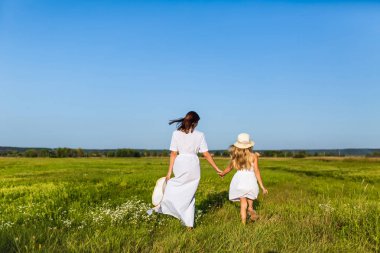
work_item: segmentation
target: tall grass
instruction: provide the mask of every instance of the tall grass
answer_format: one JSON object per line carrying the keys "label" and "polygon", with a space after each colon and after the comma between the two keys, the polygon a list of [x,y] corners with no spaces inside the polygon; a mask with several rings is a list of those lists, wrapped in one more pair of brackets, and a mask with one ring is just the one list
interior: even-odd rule
{"label": "tall grass", "polygon": [[[147,216],[146,211],[150,206],[151,192],[157,178],[165,175],[168,163],[165,158],[65,159],[40,159],[0,158],[0,252],[86,252],[90,251],[103,252],[117,251],[126,252],[295,252],[379,252],[379,227],[380,205],[379,201],[380,161],[365,159],[339,159],[335,160],[313,159],[265,159],[260,163],[264,181],[270,194],[259,198],[254,205],[261,219],[245,226],[240,224],[238,203],[228,202],[228,189],[232,174],[220,179],[206,163],[202,160],[202,177],[196,197],[196,228],[188,232],[176,219],[162,215]],[[228,161],[221,159],[216,161],[222,168]]]}

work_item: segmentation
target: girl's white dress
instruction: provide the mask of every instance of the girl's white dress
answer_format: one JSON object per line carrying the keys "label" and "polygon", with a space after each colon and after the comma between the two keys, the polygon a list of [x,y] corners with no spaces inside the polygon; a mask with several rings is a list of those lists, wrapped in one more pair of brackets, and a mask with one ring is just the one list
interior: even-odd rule
{"label": "girl's white dress", "polygon": [[240,198],[245,197],[253,200],[256,199],[259,193],[259,189],[256,177],[253,168],[249,168],[251,169],[242,169],[237,171],[233,177],[231,183],[230,182],[229,196],[229,200],[234,201],[240,201]]}
{"label": "girl's white dress", "polygon": [[174,131],[172,137],[170,148],[171,151],[178,151],[179,153],[174,162],[173,170],[174,174],[174,178],[171,178],[167,183],[162,201],[158,210],[158,212],[171,215],[181,220],[184,225],[190,227],[194,227],[195,201],[195,195],[200,179],[200,165],[197,153],[209,151],[208,150],[207,144],[203,133],[195,130],[191,133],[186,134],[186,133],[179,131]]}

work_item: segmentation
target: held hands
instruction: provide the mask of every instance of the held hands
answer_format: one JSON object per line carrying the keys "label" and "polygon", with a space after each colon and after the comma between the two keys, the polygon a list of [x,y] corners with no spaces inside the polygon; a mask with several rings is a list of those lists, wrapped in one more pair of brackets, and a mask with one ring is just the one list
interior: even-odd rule
{"label": "held hands", "polygon": [[221,169],[216,168],[216,171],[218,175],[222,177],[223,171],[219,170]]}
{"label": "held hands", "polygon": [[228,173],[225,169],[224,171],[221,171],[221,173],[218,173],[221,178],[222,178]]}

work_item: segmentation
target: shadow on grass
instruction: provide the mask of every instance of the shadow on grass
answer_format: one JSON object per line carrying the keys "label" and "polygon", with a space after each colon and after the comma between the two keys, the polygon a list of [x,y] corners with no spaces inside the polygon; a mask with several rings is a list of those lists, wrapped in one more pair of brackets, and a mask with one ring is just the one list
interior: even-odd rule
{"label": "shadow on grass", "polygon": [[[221,208],[228,202],[230,202],[229,198],[228,194],[229,195],[227,191],[221,191],[223,192],[208,194],[206,198],[197,205],[196,212],[196,216],[195,221],[196,227],[198,226],[203,218],[204,215],[217,209]],[[260,209],[260,201],[256,198],[253,203],[253,208],[256,210]],[[233,205],[236,209],[237,214],[241,213],[240,212],[240,201],[236,201]]]}
{"label": "shadow on grass", "polygon": [[228,193],[227,191],[223,191],[221,192],[208,194],[206,198],[199,203],[196,207],[195,216],[195,227],[199,226],[204,215],[214,210],[222,207],[228,201]]}
{"label": "shadow on grass", "polygon": [[[230,201],[229,199],[228,192],[226,191],[221,191],[223,192],[209,194],[197,207],[197,210],[200,210],[204,214],[215,209],[220,208],[225,204],[225,203]],[[259,209],[260,207],[260,200],[256,199],[255,198],[253,205],[255,210]],[[238,209],[240,210],[240,202],[236,201],[234,206]]]}
{"label": "shadow on grass", "polygon": [[336,179],[343,180],[347,179],[347,177],[344,177],[339,170],[324,170],[320,171],[310,170],[294,169],[282,167],[268,167],[268,169],[275,171],[281,171],[290,173],[298,175],[302,175],[312,177],[319,177],[332,178]]}
{"label": "shadow on grass", "polygon": [[228,196],[228,192],[226,191],[221,191],[223,192],[216,193],[212,193],[207,195],[206,199],[205,199],[197,206],[197,210],[200,210],[204,214],[215,209],[220,208],[228,201],[229,201]]}

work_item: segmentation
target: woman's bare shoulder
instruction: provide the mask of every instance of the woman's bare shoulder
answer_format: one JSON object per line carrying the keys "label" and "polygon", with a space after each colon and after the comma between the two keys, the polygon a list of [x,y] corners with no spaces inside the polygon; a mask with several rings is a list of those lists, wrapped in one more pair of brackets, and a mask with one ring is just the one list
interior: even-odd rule
{"label": "woman's bare shoulder", "polygon": [[203,132],[196,129],[192,132],[197,135],[204,136],[205,134]]}

